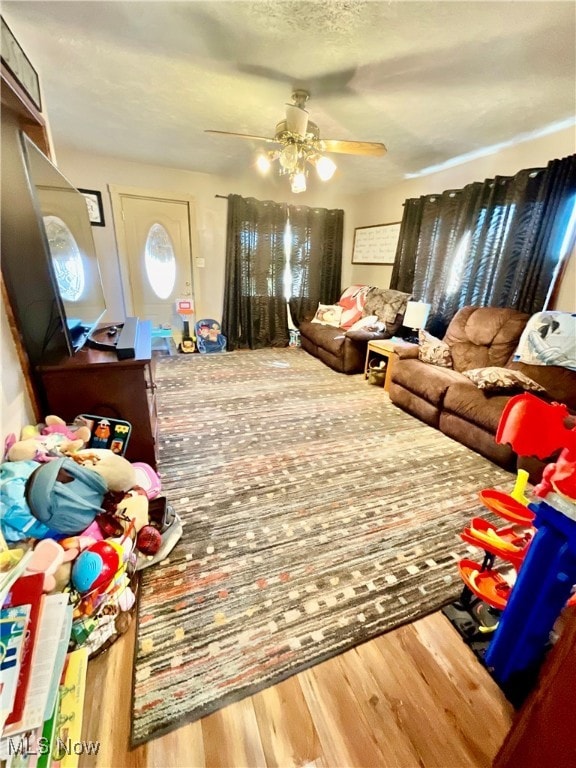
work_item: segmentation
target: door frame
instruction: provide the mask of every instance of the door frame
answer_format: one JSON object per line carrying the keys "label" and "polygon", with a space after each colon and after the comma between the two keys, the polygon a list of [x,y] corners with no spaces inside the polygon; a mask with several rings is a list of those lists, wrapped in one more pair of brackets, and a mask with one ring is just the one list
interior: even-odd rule
{"label": "door frame", "polygon": [[165,190],[115,185],[108,185],[113,217],[114,232],[116,240],[125,311],[128,316],[133,315],[133,301],[126,241],[123,223],[121,199],[123,195],[156,200],[164,202],[173,202],[186,203],[188,210],[189,232],[191,254],[190,255],[191,264],[193,305],[196,313],[199,299],[200,274],[195,260],[200,256],[196,215],[196,198],[179,192],[169,192]]}

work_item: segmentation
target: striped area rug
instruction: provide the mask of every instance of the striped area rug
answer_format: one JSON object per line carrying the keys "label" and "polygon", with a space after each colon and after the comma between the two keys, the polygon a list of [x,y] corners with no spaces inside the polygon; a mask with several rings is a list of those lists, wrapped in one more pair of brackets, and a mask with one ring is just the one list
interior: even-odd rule
{"label": "striped area rug", "polygon": [[419,618],[455,598],[461,590],[456,564],[467,548],[457,534],[473,515],[484,513],[476,492],[491,486],[509,488],[513,477],[480,456],[406,414],[387,401],[381,388],[368,384],[362,376],[339,375],[300,349],[268,349],[212,355],[193,355],[158,359],[157,372],[160,425],[160,468],[164,493],[184,521],[184,535],[167,560],[143,572],[134,674],[132,743],[141,744],[406,622]]}

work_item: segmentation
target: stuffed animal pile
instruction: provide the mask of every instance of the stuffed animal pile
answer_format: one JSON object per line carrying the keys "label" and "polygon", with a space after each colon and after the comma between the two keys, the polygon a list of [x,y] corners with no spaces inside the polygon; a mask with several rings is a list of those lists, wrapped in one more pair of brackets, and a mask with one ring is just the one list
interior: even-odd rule
{"label": "stuffed animal pile", "polygon": [[160,481],[153,468],[141,463],[132,463],[110,450],[86,448],[91,432],[85,427],[69,427],[57,416],[48,416],[44,424],[23,429],[20,441],[11,435],[6,442],[5,461],[0,464],[1,508],[0,521],[3,539],[7,544],[2,555],[9,566],[27,553],[24,574],[43,573],[45,593],[66,592],[74,608],[71,647],[87,646],[91,655],[128,629],[135,600],[136,572],[165,558],[181,537],[182,522],[160,494]]}

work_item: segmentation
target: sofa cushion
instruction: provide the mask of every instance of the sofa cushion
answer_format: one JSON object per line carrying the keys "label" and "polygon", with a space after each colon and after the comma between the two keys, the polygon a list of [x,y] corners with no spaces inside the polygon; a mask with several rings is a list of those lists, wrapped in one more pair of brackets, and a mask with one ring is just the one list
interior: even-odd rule
{"label": "sofa cushion", "polygon": [[392,369],[392,381],[427,401],[434,406],[441,406],[446,392],[450,386],[457,382],[465,382],[469,389],[475,389],[462,374],[449,369],[427,364],[415,359],[401,359],[396,362]]}
{"label": "sofa cushion", "polygon": [[499,394],[487,395],[462,375],[462,380],[454,383],[448,388],[445,394],[443,405],[445,411],[458,415],[462,420],[474,423],[494,435],[495,435],[501,415],[505,405],[510,398],[510,394]]}
{"label": "sofa cushion", "polygon": [[419,345],[418,343],[418,358],[423,362],[445,368],[453,368],[453,363],[450,348],[447,344],[421,328],[418,334]]}
{"label": "sofa cushion", "polygon": [[519,391],[546,392],[545,388],[537,382],[520,372],[509,368],[497,367],[492,367],[473,369],[462,373],[477,387],[487,392],[500,391]]}
{"label": "sofa cushion", "polygon": [[454,369],[458,371],[462,371],[493,366],[505,366],[513,354],[523,330],[530,316],[515,309],[487,307],[465,307],[458,311],[450,323],[443,340],[450,346]]}
{"label": "sofa cushion", "polygon": [[392,381],[390,384],[389,393],[390,398],[393,403],[430,426],[437,428],[439,423],[440,409],[424,399]]}
{"label": "sofa cushion", "polygon": [[311,322],[335,327],[339,327],[343,310],[340,305],[326,305],[320,303]]}
{"label": "sofa cushion", "polygon": [[505,366],[513,370],[517,370],[540,384],[545,388],[548,398],[555,401],[565,403],[571,411],[576,411],[576,372],[567,368],[556,366],[552,366],[530,365],[519,362],[513,362]]}

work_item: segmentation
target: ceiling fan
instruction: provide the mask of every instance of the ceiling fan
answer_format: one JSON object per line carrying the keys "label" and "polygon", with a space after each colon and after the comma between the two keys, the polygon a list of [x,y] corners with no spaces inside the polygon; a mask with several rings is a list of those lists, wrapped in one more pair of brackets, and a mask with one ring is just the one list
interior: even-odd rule
{"label": "ceiling fan", "polygon": [[286,104],[286,117],[276,125],[274,138],[216,130],[205,130],[209,133],[234,136],[239,138],[260,141],[276,145],[276,149],[260,154],[256,163],[262,172],[268,171],[273,161],[278,159],[280,174],[289,174],[292,192],[301,192],[306,190],[307,162],[315,167],[320,178],[325,181],[330,180],[336,169],[336,164],[323,153],[335,153],[361,155],[375,157],[384,155],[387,150],[384,144],[377,142],[366,142],[328,139],[321,139],[318,126],[309,119],[308,112],[304,107],[310,96],[309,91],[297,89],[292,94],[293,104]]}

